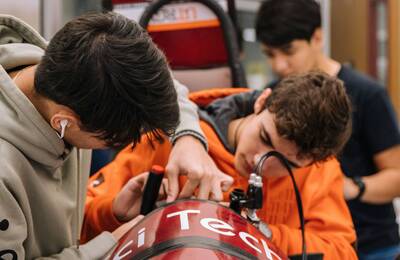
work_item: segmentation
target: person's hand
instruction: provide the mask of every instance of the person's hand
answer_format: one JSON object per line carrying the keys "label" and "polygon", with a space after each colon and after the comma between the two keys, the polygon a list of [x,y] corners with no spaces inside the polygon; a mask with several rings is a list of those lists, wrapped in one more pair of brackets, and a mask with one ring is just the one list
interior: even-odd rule
{"label": "person's hand", "polygon": [[266,88],[257,99],[254,105],[254,112],[255,114],[259,114],[262,111],[267,98],[272,92],[273,91],[269,88]]}
{"label": "person's hand", "polygon": [[125,223],[112,232],[112,234],[117,241],[121,239],[122,235],[123,236],[132,228],[145,216],[142,215],[140,215],[130,221],[126,223]]}
{"label": "person's hand", "polygon": [[345,176],[344,177],[344,194],[345,200],[350,200],[356,198],[359,192],[359,187],[349,178]]}
{"label": "person's hand", "polygon": [[[140,209],[142,200],[142,192],[145,184],[148,177],[148,173],[143,173],[139,175],[132,178],[128,181],[117,195],[113,201],[113,212],[115,216],[119,221],[124,222],[129,221],[140,213]],[[159,198],[165,197],[164,191],[168,185],[166,179],[164,179],[159,192]]]}
{"label": "person's hand", "polygon": [[[185,198],[193,195],[197,187],[199,187],[197,197],[200,199],[210,199],[218,201],[223,199],[222,191],[227,191],[233,182],[233,178],[225,174],[219,170],[204,148],[200,141],[193,137],[188,135],[179,138],[172,149],[166,169],[166,173],[168,180],[169,187],[167,193],[168,195],[167,202],[171,202],[177,198]],[[178,197],[179,189],[179,175],[187,175],[188,179]]]}

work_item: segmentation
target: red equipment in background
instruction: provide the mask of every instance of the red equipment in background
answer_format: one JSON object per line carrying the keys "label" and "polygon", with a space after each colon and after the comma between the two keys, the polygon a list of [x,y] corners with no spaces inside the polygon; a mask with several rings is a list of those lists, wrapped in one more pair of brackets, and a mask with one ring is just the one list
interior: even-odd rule
{"label": "red equipment in background", "polygon": [[148,30],[153,40],[158,46],[165,53],[175,77],[193,91],[207,88],[224,87],[246,87],[245,74],[239,60],[240,54],[238,44],[237,30],[234,25],[236,16],[234,0],[155,0],[151,1],[137,0],[112,0],[109,8],[139,22],[142,27]]}
{"label": "red equipment in background", "polygon": [[179,200],[155,210],[145,217],[120,240],[118,246],[113,253],[110,259],[188,259],[192,260],[199,259],[205,260],[220,259],[288,259],[282,252],[263,235],[260,231],[244,218],[230,209],[211,201],[191,200]]}
{"label": "red equipment in background", "polygon": [[[156,43],[165,53],[169,61],[172,68],[200,68],[225,65],[227,64],[227,55],[220,23],[217,17],[203,5],[194,1],[184,1],[178,2],[168,1],[164,1],[160,6],[159,10],[153,11],[149,14],[145,14],[146,16],[145,26]],[[116,11],[138,21],[149,4],[153,4],[161,1],[129,0],[113,0],[112,3]]]}

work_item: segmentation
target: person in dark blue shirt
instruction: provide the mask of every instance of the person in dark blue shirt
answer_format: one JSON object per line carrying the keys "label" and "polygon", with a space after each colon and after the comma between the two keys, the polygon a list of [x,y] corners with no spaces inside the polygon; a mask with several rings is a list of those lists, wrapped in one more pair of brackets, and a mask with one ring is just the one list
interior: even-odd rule
{"label": "person in dark blue shirt", "polygon": [[326,56],[322,51],[323,41],[320,6],[315,0],[266,0],[261,6],[257,14],[256,27],[257,36],[272,68],[279,78],[298,73],[302,73],[314,70],[321,70],[342,80],[353,103],[353,132],[351,137],[339,159],[346,175],[345,180],[344,193],[351,211],[358,238],[358,252],[360,259],[394,259],[400,252],[398,226],[392,201],[400,195],[400,135],[394,110],[384,88],[373,80],[351,68],[342,65],[338,62]]}

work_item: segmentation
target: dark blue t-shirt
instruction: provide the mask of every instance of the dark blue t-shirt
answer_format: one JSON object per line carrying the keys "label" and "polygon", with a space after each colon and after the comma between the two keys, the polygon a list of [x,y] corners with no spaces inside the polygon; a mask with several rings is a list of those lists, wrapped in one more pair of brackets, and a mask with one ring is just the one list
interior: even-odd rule
{"label": "dark blue t-shirt", "polygon": [[[338,78],[342,80],[350,97],[353,104],[353,131],[350,139],[339,158],[341,163],[343,172],[348,176],[370,176],[378,171],[373,161],[373,156],[378,153],[394,146],[400,143],[400,135],[394,110],[384,88],[374,81],[350,68],[343,66],[338,74]],[[396,219],[394,208],[392,203],[376,205],[364,203],[352,200],[348,202],[357,231],[359,251],[364,252],[388,246],[399,244],[399,231]]]}

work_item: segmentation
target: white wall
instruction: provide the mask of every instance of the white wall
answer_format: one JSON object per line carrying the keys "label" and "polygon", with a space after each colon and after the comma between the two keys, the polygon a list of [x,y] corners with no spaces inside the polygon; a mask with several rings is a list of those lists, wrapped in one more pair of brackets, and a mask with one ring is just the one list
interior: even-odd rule
{"label": "white wall", "polygon": [[0,0],[0,13],[5,14],[9,14],[17,17],[23,20],[32,26],[37,30],[40,31],[40,21],[39,16],[40,4],[40,0]]}

